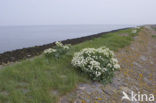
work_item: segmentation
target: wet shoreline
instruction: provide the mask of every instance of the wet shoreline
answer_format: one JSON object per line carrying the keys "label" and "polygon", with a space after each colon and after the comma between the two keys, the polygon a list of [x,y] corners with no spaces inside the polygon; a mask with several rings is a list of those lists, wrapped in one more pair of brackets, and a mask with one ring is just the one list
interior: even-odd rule
{"label": "wet shoreline", "polygon": [[[40,55],[44,50],[49,48],[55,45],[54,41],[53,43],[46,44],[44,45],[31,47],[20,49],[15,50],[11,51],[3,52],[5,53],[0,54],[0,65],[5,64],[11,62],[19,61],[20,60],[29,58]],[[83,42],[87,40],[91,40],[91,39],[100,37],[101,36],[109,33],[116,32],[120,30],[129,29],[127,28],[123,28],[125,29],[121,29],[113,30],[108,32],[104,32],[100,33],[87,36],[78,38],[64,40],[60,42],[64,43],[62,44],[71,44],[73,45]]]}

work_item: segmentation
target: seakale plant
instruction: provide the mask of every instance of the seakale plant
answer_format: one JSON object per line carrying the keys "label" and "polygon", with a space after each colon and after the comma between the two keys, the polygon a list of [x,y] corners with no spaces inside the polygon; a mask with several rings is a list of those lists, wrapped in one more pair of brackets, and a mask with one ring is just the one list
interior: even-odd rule
{"label": "seakale plant", "polygon": [[86,48],[82,50],[79,52],[75,53],[71,63],[75,67],[79,70],[89,75],[89,78],[90,76],[92,80],[95,80],[103,82],[105,84],[111,81],[112,78],[114,74],[114,71],[119,69],[120,67],[119,63],[118,65],[118,60],[116,59],[114,54],[110,49],[105,47],[102,47],[97,49],[93,48]]}
{"label": "seakale plant", "polygon": [[54,58],[58,59],[62,56],[66,54],[69,50],[71,46],[70,44],[64,45],[60,42],[55,42],[56,46],[53,48],[51,48],[44,50],[43,54],[48,58],[54,57]]}

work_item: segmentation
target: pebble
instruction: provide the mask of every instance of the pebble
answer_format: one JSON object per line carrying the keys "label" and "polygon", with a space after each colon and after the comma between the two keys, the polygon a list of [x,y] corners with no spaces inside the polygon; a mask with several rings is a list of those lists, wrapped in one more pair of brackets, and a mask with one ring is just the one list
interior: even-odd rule
{"label": "pebble", "polygon": [[147,58],[144,56],[142,56],[139,58],[143,61],[147,61]]}
{"label": "pebble", "polygon": [[10,94],[6,91],[1,91],[0,94],[3,95],[8,96]]}
{"label": "pebble", "polygon": [[136,62],[134,62],[132,63],[140,68],[142,68],[142,66],[138,63]]}

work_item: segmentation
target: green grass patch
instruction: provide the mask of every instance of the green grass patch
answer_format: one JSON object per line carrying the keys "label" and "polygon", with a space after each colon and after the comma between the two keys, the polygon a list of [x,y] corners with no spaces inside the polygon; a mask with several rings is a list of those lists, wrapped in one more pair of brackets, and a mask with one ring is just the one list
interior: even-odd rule
{"label": "green grass patch", "polygon": [[153,38],[156,38],[156,35],[152,35]]}
{"label": "green grass patch", "polygon": [[[29,60],[24,60],[20,62],[10,66],[8,66],[0,70],[0,103],[49,103],[53,103],[57,102],[59,97],[70,91],[74,89],[78,83],[83,82],[90,82],[90,81],[86,75],[80,73],[73,68],[71,64],[71,60],[74,53],[75,52],[80,51],[81,49],[90,47],[94,48],[98,48],[102,46],[106,46],[112,50],[116,51],[120,48],[122,48],[130,44],[136,34],[131,33],[132,29],[128,29],[126,30],[122,30],[114,33],[110,33],[101,37],[78,44],[73,46],[68,54],[60,59],[56,60],[52,58],[51,58],[50,62],[43,56],[42,55]],[[127,33],[130,35],[126,36],[120,36],[121,33]]]}

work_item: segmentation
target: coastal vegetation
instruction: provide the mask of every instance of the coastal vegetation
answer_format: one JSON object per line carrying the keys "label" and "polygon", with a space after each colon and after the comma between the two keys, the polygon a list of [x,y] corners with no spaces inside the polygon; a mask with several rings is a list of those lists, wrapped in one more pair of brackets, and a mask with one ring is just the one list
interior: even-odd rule
{"label": "coastal vegetation", "polygon": [[67,55],[65,54],[69,51],[70,47],[70,44],[66,45],[64,45],[60,42],[56,42],[55,44],[57,45],[53,48],[51,48],[44,50],[43,54],[47,57],[47,59],[51,58],[52,57],[58,59],[62,56],[65,55]]}
{"label": "coastal vegetation", "polygon": [[82,71],[80,72],[88,74],[91,79],[93,80],[100,81],[104,84],[111,82],[112,79],[114,75],[114,71],[120,69],[120,65],[118,64],[118,60],[116,58],[114,54],[115,53],[108,49],[110,48],[103,47],[101,47],[96,49],[92,48],[86,48],[82,50],[79,52],[75,53],[73,58],[72,61],[72,65],[78,69],[76,70]]}
{"label": "coastal vegetation", "polygon": [[[71,91],[75,88],[78,83],[85,82],[91,82],[91,81],[88,76],[83,73],[78,71],[72,66],[71,62],[75,52],[79,52],[81,50],[85,48],[94,48],[96,49],[105,46],[111,50],[116,51],[128,45],[130,45],[134,38],[140,30],[139,28],[135,33],[131,31],[135,30],[132,28],[125,30],[121,30],[117,32],[111,33],[101,36],[101,37],[86,41],[82,43],[71,46],[70,50],[65,54],[67,55],[61,55],[61,58],[60,58],[56,60],[56,58],[52,57],[47,60],[47,58],[45,55],[41,55],[31,59],[24,60],[20,62],[0,69],[0,103],[8,103],[6,102],[13,103],[54,103],[58,101],[59,97]],[[119,35],[121,34],[127,34],[125,35]],[[51,50],[54,51],[56,50]]]}

